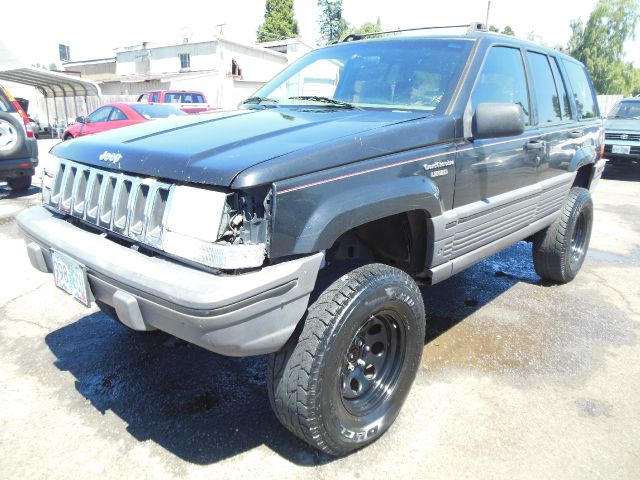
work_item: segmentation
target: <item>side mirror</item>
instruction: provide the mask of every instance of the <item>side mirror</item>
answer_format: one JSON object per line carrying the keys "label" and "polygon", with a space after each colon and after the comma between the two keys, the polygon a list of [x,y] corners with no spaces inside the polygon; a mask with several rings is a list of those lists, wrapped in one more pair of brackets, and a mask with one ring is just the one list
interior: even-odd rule
{"label": "side mirror", "polygon": [[76,123],[86,123],[86,118],[83,116],[78,116],[75,120]]}
{"label": "side mirror", "polygon": [[482,103],[477,106],[472,122],[472,127],[473,137],[479,139],[512,136],[519,135],[524,132],[524,113],[522,108],[519,104],[503,103]]}

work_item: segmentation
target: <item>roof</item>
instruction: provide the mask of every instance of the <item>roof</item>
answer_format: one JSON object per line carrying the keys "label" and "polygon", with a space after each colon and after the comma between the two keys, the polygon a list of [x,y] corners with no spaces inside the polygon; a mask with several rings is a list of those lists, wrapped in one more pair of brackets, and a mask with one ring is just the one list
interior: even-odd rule
{"label": "roof", "polygon": [[339,45],[360,43],[399,42],[415,40],[426,40],[433,39],[479,41],[494,43],[501,43],[524,48],[528,48],[569,59],[578,62],[577,60],[566,53],[546,46],[512,36],[498,33],[478,31],[468,33],[445,35],[403,35],[375,38],[365,38],[344,42],[344,41],[333,43],[321,48],[330,48],[339,47]]}
{"label": "roof", "polygon": [[143,50],[151,50],[163,48],[182,47],[187,47],[193,45],[209,43],[224,43],[245,48],[257,52],[263,53],[286,60],[286,55],[254,44],[250,44],[244,43],[219,36],[212,35],[206,38],[200,38],[194,41],[190,41],[187,43],[164,43],[158,44],[150,42],[144,42],[144,44],[124,47],[119,47],[114,49],[116,54],[121,53],[133,52]]}
{"label": "roof", "polygon": [[46,97],[101,96],[101,90],[97,83],[92,81],[62,73],[56,72],[30,67],[6,67],[0,67],[0,80],[4,80],[12,82],[35,87]]}
{"label": "roof", "polygon": [[108,57],[110,58],[91,59],[76,61],[71,61],[63,62],[63,67],[70,66],[74,66],[87,65],[107,63],[112,63],[116,61],[116,57]]}

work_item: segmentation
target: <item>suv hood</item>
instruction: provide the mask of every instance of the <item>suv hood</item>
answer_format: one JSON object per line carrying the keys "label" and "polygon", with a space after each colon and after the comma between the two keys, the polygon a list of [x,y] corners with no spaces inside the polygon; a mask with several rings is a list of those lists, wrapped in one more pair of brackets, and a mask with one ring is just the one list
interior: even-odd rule
{"label": "suv hood", "polygon": [[259,163],[325,142],[425,116],[421,113],[398,111],[368,111],[324,108],[290,109],[267,108],[268,109],[221,112],[154,121],[67,141],[55,146],[51,152],[55,156],[99,167],[179,181],[228,186],[240,172]]}
{"label": "suv hood", "polygon": [[612,118],[605,121],[605,131],[629,131],[636,132],[640,133],[640,119],[620,119]]}

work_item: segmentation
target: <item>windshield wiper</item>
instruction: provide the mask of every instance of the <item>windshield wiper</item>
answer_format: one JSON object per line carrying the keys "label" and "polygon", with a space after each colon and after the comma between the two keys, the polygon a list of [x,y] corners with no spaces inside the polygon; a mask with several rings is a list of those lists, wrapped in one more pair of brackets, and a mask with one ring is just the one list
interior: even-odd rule
{"label": "windshield wiper", "polygon": [[271,98],[265,97],[255,96],[249,98],[242,102],[243,105],[248,104],[255,104],[260,105],[264,103],[272,103],[274,104],[279,102],[279,100]]}
{"label": "windshield wiper", "polygon": [[357,107],[350,103],[322,96],[309,95],[311,96],[298,96],[288,97],[288,99],[314,101],[312,102],[324,103],[345,108],[353,109]]}

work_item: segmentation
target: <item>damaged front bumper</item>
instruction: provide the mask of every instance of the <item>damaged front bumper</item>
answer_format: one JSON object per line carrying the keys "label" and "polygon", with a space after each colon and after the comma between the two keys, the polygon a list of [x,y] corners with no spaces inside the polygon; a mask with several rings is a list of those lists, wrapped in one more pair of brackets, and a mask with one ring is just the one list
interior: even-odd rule
{"label": "damaged front bumper", "polygon": [[162,257],[152,257],[71,224],[65,217],[39,206],[24,210],[16,219],[25,236],[30,260],[34,267],[46,273],[52,273],[51,250],[63,253],[86,267],[89,286],[93,298],[114,307],[122,323],[136,330],[161,330],[220,354],[232,356],[256,355],[277,351],[285,344],[305,312],[323,259],[323,252],[277,264],[247,273],[234,275],[217,275],[186,266]]}

